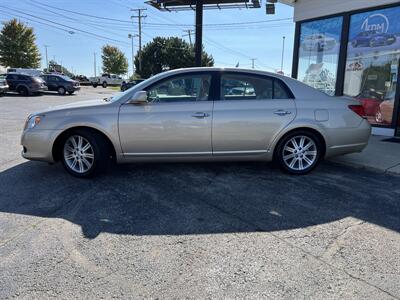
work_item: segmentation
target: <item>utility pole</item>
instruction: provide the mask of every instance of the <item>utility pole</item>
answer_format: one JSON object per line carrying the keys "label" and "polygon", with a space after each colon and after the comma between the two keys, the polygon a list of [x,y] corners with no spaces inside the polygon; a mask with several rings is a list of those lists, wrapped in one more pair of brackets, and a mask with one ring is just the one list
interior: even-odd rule
{"label": "utility pole", "polygon": [[45,49],[45,53],[46,63],[47,73],[49,70],[48,55],[48,50],[47,50],[49,46],[50,45],[44,45]]}
{"label": "utility pole", "polygon": [[285,45],[285,36],[283,36],[283,44],[282,51],[281,66],[281,71],[283,72],[284,57]]}
{"label": "utility pole", "polygon": [[133,76],[135,72],[134,57],[134,45],[133,41],[134,37],[135,37],[139,36],[135,34],[128,34],[128,38],[131,39],[131,48],[132,54],[131,52],[132,58],[131,56],[132,62],[132,76]]}
{"label": "utility pole", "polygon": [[130,10],[137,13],[137,15],[134,15],[130,17],[133,18],[138,18],[138,27],[139,47],[139,51],[138,55],[139,61],[139,73],[142,69],[142,18],[146,18],[147,16],[142,14],[142,12],[146,11],[148,9],[143,8],[140,8],[136,9],[132,9]]}
{"label": "utility pole", "polygon": [[196,3],[196,17],[195,21],[196,25],[195,52],[195,64],[197,67],[201,67],[202,63],[202,43],[203,23],[203,0],[197,0]]}
{"label": "utility pole", "polygon": [[255,67],[255,62],[256,58],[252,58],[250,59],[252,62],[252,69],[256,68]]}
{"label": "utility pole", "polygon": [[96,77],[96,52],[93,53],[94,57],[94,77]]}
{"label": "utility pole", "polygon": [[192,41],[192,37],[191,39],[192,33],[196,32],[195,31],[191,29],[186,29],[188,30],[182,30],[188,34],[183,35],[183,37],[188,36],[189,38],[189,42],[191,47],[193,46]]}

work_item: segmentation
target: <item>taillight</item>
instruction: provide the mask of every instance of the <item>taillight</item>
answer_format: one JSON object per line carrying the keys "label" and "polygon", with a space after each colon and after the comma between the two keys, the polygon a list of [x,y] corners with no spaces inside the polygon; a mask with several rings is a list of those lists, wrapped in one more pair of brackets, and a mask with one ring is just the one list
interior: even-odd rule
{"label": "taillight", "polygon": [[363,118],[366,118],[366,114],[363,106],[361,105],[349,105],[348,107],[354,112],[358,115]]}

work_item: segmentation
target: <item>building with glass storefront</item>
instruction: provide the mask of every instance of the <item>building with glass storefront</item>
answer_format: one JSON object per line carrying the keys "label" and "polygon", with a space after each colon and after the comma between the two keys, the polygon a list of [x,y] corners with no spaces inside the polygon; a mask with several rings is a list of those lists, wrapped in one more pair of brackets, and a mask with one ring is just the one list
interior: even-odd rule
{"label": "building with glass storefront", "polygon": [[361,101],[370,122],[374,126],[373,133],[400,137],[400,89],[397,83],[399,79],[400,47],[400,1],[383,0],[282,0],[280,2],[293,6],[296,29],[292,76],[309,85],[330,95],[355,97]]}

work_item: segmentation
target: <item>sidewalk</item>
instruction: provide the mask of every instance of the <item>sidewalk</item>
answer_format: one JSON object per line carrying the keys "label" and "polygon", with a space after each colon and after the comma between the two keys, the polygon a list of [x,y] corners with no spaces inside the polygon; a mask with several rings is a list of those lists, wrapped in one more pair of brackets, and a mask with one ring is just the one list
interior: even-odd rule
{"label": "sidewalk", "polygon": [[350,165],[356,167],[362,167],[372,169],[376,171],[385,173],[386,172],[400,175],[400,143],[386,142],[382,140],[390,138],[383,136],[371,136],[368,147],[364,151],[360,153],[350,154],[343,156],[337,157],[330,159],[330,161],[343,164]]}

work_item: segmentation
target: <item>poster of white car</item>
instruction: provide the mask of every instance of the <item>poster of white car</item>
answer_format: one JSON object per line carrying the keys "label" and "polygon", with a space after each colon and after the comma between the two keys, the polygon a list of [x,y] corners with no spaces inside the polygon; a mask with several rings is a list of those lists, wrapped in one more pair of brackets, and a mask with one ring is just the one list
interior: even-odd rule
{"label": "poster of white car", "polygon": [[336,40],[334,38],[326,36],[323,34],[313,34],[305,37],[302,43],[302,46],[303,50],[308,51],[320,51],[329,50],[334,48],[336,44]]}

